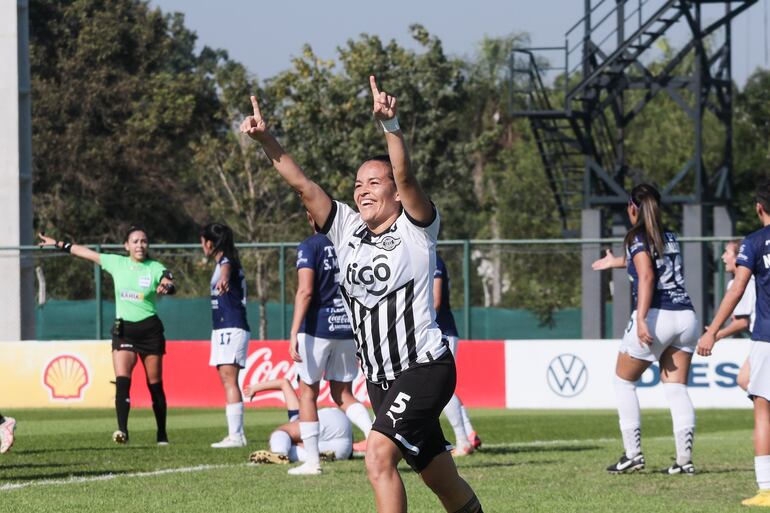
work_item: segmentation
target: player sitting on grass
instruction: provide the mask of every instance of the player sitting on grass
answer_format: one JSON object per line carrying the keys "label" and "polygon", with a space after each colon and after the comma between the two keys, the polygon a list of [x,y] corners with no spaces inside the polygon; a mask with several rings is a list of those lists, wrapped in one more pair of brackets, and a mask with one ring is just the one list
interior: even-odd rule
{"label": "player sitting on grass", "polygon": [[[289,422],[278,426],[272,433],[269,441],[270,451],[261,450],[250,454],[250,461],[257,463],[268,463],[287,464],[291,462],[305,462],[307,454],[302,444],[299,423],[299,402],[296,393],[288,379],[283,378],[256,384],[244,386],[243,391],[245,395],[252,397],[259,392],[271,390],[282,390],[285,400]],[[332,461],[336,459],[349,459],[352,453],[352,425],[343,411],[338,408],[324,408],[318,410],[319,428],[318,448],[321,459]]]}

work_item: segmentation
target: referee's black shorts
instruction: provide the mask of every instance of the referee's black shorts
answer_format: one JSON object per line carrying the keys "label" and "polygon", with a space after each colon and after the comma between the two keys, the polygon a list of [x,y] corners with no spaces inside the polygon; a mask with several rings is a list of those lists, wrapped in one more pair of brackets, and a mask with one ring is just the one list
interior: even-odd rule
{"label": "referee's black shorts", "polygon": [[122,332],[118,335],[113,332],[112,343],[112,350],[125,350],[134,352],[139,354],[160,355],[165,354],[165,349],[166,341],[164,333],[164,327],[157,315],[155,315],[137,322],[123,321]]}
{"label": "referee's black shorts", "polygon": [[441,357],[429,363],[419,364],[404,371],[395,380],[381,384],[367,383],[368,394],[376,416],[372,429],[389,437],[400,449],[405,460],[413,470],[419,473],[426,468],[435,457],[451,448],[451,444],[445,439],[439,420],[440,414],[454,393],[456,382],[455,360],[448,349]]}

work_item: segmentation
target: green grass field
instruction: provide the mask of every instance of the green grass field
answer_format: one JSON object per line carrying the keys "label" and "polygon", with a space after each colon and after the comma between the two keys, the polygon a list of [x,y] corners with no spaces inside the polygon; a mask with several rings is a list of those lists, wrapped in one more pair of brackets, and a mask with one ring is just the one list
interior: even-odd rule
{"label": "green grass field", "polygon": [[[366,512],[375,510],[362,459],[326,464],[322,477],[288,477],[285,466],[259,466],[247,464],[248,453],[265,447],[272,427],[284,421],[286,413],[276,410],[247,410],[246,421],[247,449],[214,450],[208,445],[224,436],[225,424],[223,410],[171,410],[169,420],[170,447],[157,447],[154,442],[154,420],[150,410],[133,410],[130,418],[131,444],[117,447],[110,439],[115,424],[112,410],[72,410],[19,410],[3,412],[18,418],[17,441],[11,452],[0,456],[0,512],[210,512]],[[750,410],[699,410],[694,461],[699,473],[694,476],[666,476],[654,472],[670,464],[674,451],[668,411],[643,411],[643,444],[648,470],[634,475],[608,475],[603,469],[622,453],[615,412],[472,410],[472,419],[485,444],[479,453],[457,460],[461,474],[473,485],[487,512],[716,512],[745,511],[739,501],[755,493],[751,433],[753,418]],[[412,512],[442,511],[438,502],[407,466],[401,467]]]}

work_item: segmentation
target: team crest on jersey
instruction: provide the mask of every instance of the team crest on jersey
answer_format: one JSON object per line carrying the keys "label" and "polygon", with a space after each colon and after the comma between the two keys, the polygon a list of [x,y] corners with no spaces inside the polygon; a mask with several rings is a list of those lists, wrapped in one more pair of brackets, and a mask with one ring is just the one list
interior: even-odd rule
{"label": "team crest on jersey", "polygon": [[376,243],[375,242],[375,247],[382,249],[386,251],[391,251],[397,247],[401,243],[401,239],[389,235],[384,237]]}

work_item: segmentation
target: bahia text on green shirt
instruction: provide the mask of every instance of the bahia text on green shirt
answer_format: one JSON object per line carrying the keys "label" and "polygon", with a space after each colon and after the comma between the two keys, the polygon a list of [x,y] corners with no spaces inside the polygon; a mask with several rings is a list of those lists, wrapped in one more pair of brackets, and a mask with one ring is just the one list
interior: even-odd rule
{"label": "bahia text on green shirt", "polygon": [[126,256],[101,253],[100,257],[101,267],[113,277],[115,293],[116,311],[116,317],[129,322],[138,322],[156,314],[156,289],[166,268],[159,262],[149,259],[142,262],[137,262]]}

